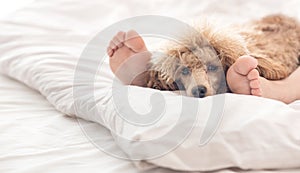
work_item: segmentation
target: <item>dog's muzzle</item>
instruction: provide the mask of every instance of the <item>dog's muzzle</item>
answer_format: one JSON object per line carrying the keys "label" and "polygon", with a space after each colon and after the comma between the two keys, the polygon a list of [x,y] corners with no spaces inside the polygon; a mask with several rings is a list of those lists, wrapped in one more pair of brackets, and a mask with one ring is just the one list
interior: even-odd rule
{"label": "dog's muzzle", "polygon": [[192,88],[192,95],[195,97],[201,98],[205,97],[207,92],[207,88],[206,87],[202,85],[199,85]]}

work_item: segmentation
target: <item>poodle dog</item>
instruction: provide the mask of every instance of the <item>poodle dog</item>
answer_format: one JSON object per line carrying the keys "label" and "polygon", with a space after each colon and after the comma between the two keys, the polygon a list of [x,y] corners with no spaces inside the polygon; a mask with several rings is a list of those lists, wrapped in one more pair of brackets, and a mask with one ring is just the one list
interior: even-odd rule
{"label": "poodle dog", "polygon": [[277,15],[270,15],[258,20],[247,23],[242,26],[235,26],[226,30],[218,30],[208,25],[200,27],[197,32],[184,35],[180,45],[170,45],[166,52],[167,57],[160,57],[154,60],[150,63],[149,78],[147,87],[163,90],[184,90],[188,96],[203,98],[202,97],[228,92],[230,91],[226,84],[226,73],[229,67],[242,55],[250,55],[254,57],[258,60],[258,70],[261,76],[270,80],[279,80],[285,78],[289,75],[299,66],[300,54],[300,25],[295,19],[279,14]]}

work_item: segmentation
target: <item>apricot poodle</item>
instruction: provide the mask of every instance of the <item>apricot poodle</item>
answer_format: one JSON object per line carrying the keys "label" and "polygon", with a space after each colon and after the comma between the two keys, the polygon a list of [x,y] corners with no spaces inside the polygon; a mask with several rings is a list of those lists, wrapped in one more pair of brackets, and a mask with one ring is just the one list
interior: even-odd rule
{"label": "apricot poodle", "polygon": [[237,26],[221,30],[213,27],[207,24],[199,27],[196,32],[185,34],[182,40],[180,40],[181,44],[171,44],[166,51],[166,56],[160,57],[153,60],[150,65],[149,76],[147,87],[163,90],[184,90],[188,96],[199,97],[203,97],[221,93],[230,92],[227,86],[225,77],[228,69],[241,55],[250,55],[254,57],[258,60],[258,70],[261,76],[271,80],[279,80],[285,78],[289,75],[299,66],[300,48],[300,24],[294,19],[290,17],[278,14],[279,15],[270,15],[258,20],[249,22],[243,25]]}

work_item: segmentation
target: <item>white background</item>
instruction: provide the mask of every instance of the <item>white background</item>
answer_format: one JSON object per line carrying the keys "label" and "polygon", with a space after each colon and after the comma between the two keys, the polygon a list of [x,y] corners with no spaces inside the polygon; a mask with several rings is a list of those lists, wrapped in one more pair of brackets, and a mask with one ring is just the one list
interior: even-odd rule
{"label": "white background", "polygon": [[33,2],[35,0],[0,0],[0,19],[2,19],[8,16],[13,13],[17,10],[22,8],[28,4]]}

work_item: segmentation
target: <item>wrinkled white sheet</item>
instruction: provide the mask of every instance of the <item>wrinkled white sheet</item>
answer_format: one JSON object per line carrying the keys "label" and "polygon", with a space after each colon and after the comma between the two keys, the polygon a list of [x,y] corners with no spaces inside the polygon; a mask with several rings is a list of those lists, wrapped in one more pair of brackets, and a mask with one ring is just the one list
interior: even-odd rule
{"label": "wrinkled white sheet", "polygon": [[[95,108],[85,99],[91,96],[90,90],[83,87],[82,94],[75,98],[79,107],[76,111],[73,102],[73,92],[72,85],[76,61],[88,41],[101,29],[123,18],[147,13],[166,15],[186,20],[195,19],[204,14],[212,14],[216,17],[222,17],[222,22],[237,22],[260,16],[267,13],[281,11],[296,16],[300,14],[297,8],[298,1],[280,2],[282,1],[246,2],[235,0],[226,2],[216,1],[191,1],[180,4],[166,1],[162,2],[152,1],[151,5],[135,1],[114,4],[113,2],[74,1],[44,1],[40,0],[24,10],[18,12],[8,20],[1,23],[0,70],[1,72],[14,78],[41,92],[57,109],[69,115],[76,115],[85,119],[97,122],[120,134],[130,138],[148,139],[156,136],[153,132],[167,130],[169,128],[154,127],[136,128],[123,122],[121,118],[117,117],[114,102],[111,98],[111,83],[112,75],[106,63],[101,68],[95,84],[97,107],[100,114],[95,113]],[[239,167],[245,169],[281,169],[294,168],[300,166],[299,160],[300,156],[299,135],[298,130],[300,126],[300,114],[299,103],[287,105],[276,101],[248,96],[239,96],[231,94],[226,94],[226,103],[223,119],[215,136],[205,147],[198,147],[200,137],[211,109],[200,109],[199,118],[196,125],[188,139],[177,148],[163,157],[147,160],[147,162],[174,169],[185,170],[211,170],[232,167]],[[176,114],[181,109],[178,105],[182,98],[169,93],[134,87],[130,87],[131,106],[142,112],[149,110],[148,101],[153,92],[162,94],[166,100],[166,119],[160,121],[161,125],[168,125],[171,121],[176,122]],[[210,97],[196,102],[202,108],[210,108],[214,97]],[[126,146],[131,144],[118,143],[129,155],[136,151],[126,150]],[[93,74],[88,68],[82,70],[89,74]],[[108,43],[100,43],[99,46],[104,46]],[[117,142],[120,137],[115,137]]]}
{"label": "wrinkled white sheet", "polygon": [[[122,172],[127,173],[144,172],[146,171],[139,171],[133,166],[131,162],[115,158],[97,149],[94,145],[90,143],[82,132],[76,120],[68,117],[59,112],[39,93],[16,81],[0,75],[0,144],[0,172],[11,173],[36,173],[40,172],[49,173],[55,172],[60,173],[80,173],[88,171],[92,172],[111,173]],[[113,140],[107,129],[104,128],[95,123],[85,122],[85,126],[93,129],[102,138],[106,140]],[[291,170],[265,171],[247,171],[247,173],[298,173],[300,170],[296,169]],[[148,173],[173,173],[174,171],[163,169],[152,169]],[[238,168],[219,171],[217,173],[230,173],[241,172]]]}
{"label": "wrinkled white sheet", "polygon": [[[0,78],[0,143],[0,173],[36,173],[40,172],[49,173],[57,172],[62,173],[71,173],[94,172],[112,173],[119,172],[133,173],[138,172],[131,162],[115,158],[97,149],[87,138],[82,131],[76,119],[70,118],[58,111],[39,93],[18,82],[1,75]],[[94,129],[100,137],[106,140],[113,140],[107,129],[104,128],[95,123],[85,122],[83,126]]]}

